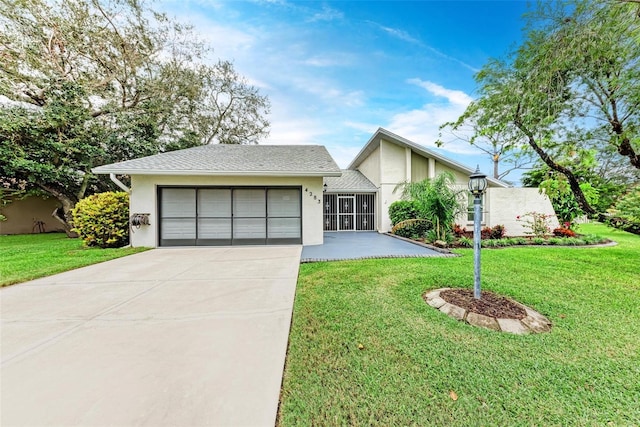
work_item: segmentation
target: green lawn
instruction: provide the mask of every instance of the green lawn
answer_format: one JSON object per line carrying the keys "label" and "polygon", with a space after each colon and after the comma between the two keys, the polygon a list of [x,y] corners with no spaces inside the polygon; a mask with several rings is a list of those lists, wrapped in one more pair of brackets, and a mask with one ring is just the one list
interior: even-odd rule
{"label": "green lawn", "polygon": [[0,286],[5,286],[97,263],[124,256],[143,251],[145,248],[129,248],[111,249],[83,248],[81,239],[68,239],[64,233],[48,233],[42,234],[0,236]]}
{"label": "green lawn", "polygon": [[640,426],[640,237],[597,225],[584,225],[581,232],[602,235],[618,242],[618,246],[598,248],[552,247],[523,247],[483,250],[483,287],[513,298],[541,312],[553,322],[552,333],[518,336],[475,328],[455,320],[428,306],[421,298],[426,290],[443,287],[473,287],[473,250],[457,250],[461,258],[395,259],[301,264],[278,420],[280,426],[314,425],[453,426]]}

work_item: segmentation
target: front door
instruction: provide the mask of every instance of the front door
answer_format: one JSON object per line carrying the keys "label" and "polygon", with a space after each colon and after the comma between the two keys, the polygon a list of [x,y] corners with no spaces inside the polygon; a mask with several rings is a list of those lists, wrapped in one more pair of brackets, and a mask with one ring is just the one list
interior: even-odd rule
{"label": "front door", "polygon": [[349,196],[338,196],[338,230],[343,231],[353,231],[355,223],[354,219],[355,217],[355,198],[354,194]]}

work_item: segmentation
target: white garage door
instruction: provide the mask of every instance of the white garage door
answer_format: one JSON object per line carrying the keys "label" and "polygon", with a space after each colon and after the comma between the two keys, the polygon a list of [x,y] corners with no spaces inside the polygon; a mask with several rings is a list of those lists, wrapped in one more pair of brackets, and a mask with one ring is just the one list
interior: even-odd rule
{"label": "white garage door", "polygon": [[301,197],[301,188],[281,187],[160,187],[158,193],[160,221],[159,228],[160,246],[204,246],[237,245],[293,244],[302,244]]}

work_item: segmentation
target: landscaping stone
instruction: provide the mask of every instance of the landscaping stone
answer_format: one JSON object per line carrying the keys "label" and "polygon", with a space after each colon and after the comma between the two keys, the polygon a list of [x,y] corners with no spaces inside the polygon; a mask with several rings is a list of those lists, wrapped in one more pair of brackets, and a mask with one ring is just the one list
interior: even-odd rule
{"label": "landscaping stone", "polygon": [[516,334],[525,334],[530,332],[530,329],[525,326],[520,320],[512,319],[496,319],[500,327],[501,331]]}
{"label": "landscaping stone", "polygon": [[440,307],[439,310],[448,315],[459,320],[463,320],[465,316],[466,310],[460,307],[447,303],[446,303]]}
{"label": "landscaping stone", "polygon": [[428,301],[437,297],[439,297],[439,295],[441,291],[441,289],[437,289],[429,292],[424,295],[425,300]]}
{"label": "landscaping stone", "polygon": [[551,325],[549,321],[542,321],[537,317],[528,316],[521,320],[522,323],[528,327],[531,331],[536,333],[549,332],[551,329]]}
{"label": "landscaping stone", "polygon": [[439,248],[447,248],[448,246],[448,245],[445,241],[439,240],[435,240],[437,241],[433,242],[433,245]]}
{"label": "landscaping stone", "polygon": [[501,331],[499,324],[495,318],[476,313],[471,312],[466,316],[466,321],[473,326],[480,327],[497,331]]}
{"label": "landscaping stone", "polygon": [[[504,332],[516,334],[539,333],[549,332],[552,326],[551,322],[543,315],[532,309],[522,304],[515,301],[509,300],[510,303],[514,303],[523,309],[526,314],[525,317],[516,316],[507,319],[506,315],[513,314],[506,310],[485,310],[484,314],[473,311],[479,311],[471,305],[466,308],[459,306],[466,304],[464,300],[454,299],[449,302],[441,296],[443,292],[453,288],[440,288],[425,293],[423,297],[428,304],[455,319],[464,321],[472,326],[479,327],[500,332]],[[502,318],[495,317],[499,315],[506,316]],[[447,299],[447,294],[444,294]]]}
{"label": "landscaping stone", "polygon": [[546,317],[536,311],[533,310],[525,306],[522,307],[524,307],[528,317],[530,317],[541,323],[545,323],[550,325],[551,323]]}
{"label": "landscaping stone", "polygon": [[437,309],[439,309],[444,305],[446,304],[446,300],[445,302],[442,298],[438,297],[427,299],[427,303],[431,306]]}

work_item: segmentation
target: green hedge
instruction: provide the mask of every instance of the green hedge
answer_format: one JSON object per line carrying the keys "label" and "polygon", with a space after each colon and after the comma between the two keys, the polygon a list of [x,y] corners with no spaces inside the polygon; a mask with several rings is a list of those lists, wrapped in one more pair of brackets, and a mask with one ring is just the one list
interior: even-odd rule
{"label": "green hedge", "polygon": [[418,202],[411,200],[400,200],[392,203],[389,207],[389,216],[393,227],[408,220],[409,222],[407,225],[402,225],[398,227],[394,227],[394,234],[404,237],[411,238],[424,237],[430,229],[430,224],[426,220],[422,221],[410,222],[410,220],[423,219],[419,213]]}

